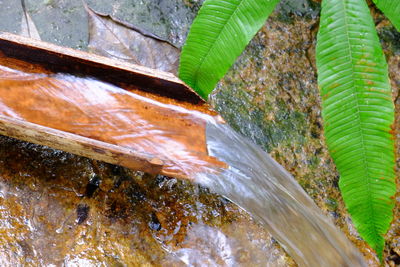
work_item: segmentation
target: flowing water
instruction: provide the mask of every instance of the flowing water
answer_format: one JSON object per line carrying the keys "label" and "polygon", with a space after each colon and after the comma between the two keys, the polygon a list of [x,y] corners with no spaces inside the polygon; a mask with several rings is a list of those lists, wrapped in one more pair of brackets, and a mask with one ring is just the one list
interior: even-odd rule
{"label": "flowing water", "polygon": [[206,132],[208,149],[210,154],[229,164],[228,170],[222,170],[220,174],[204,174],[197,176],[197,182],[207,186],[216,192],[223,195],[244,209],[265,226],[268,231],[275,237],[300,266],[366,266],[360,254],[346,238],[320,210],[289,173],[265,152],[259,147],[234,131],[226,124],[215,123],[209,122]]}
{"label": "flowing water", "polygon": [[[38,74],[24,73],[7,68],[0,68],[0,91],[0,115],[7,116],[82,135],[88,137],[155,154],[167,164],[169,169],[192,177],[197,182],[228,198],[248,212],[255,218],[277,239],[300,266],[365,266],[362,258],[356,249],[336,227],[323,214],[292,177],[263,150],[232,130],[228,125],[218,122],[217,117],[197,111],[189,111],[182,107],[170,104],[160,103],[96,80],[60,74]],[[171,130],[168,124],[173,118],[177,118],[175,129]],[[206,150],[199,154],[195,149],[208,147],[209,158]],[[150,111],[154,116],[147,116]]]}

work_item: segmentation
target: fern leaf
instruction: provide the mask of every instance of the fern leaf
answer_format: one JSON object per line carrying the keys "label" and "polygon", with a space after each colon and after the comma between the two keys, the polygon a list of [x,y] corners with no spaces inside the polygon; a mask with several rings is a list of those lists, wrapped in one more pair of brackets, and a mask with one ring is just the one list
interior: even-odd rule
{"label": "fern leaf", "polygon": [[199,93],[202,97],[206,99],[217,83],[221,79],[257,32],[262,27],[279,0],[206,0],[199,12],[191,27],[186,43],[183,48],[180,61],[179,74],[180,78]]}
{"label": "fern leaf", "polygon": [[388,74],[388,69],[369,9],[365,0],[323,0],[322,5],[320,28],[318,35],[317,54],[318,81],[321,89],[322,107],[326,139],[330,153],[335,162],[341,177],[339,184],[346,206],[359,233],[371,245],[381,259],[384,243],[384,235],[387,231],[392,220],[394,203],[392,199],[395,193],[394,152],[394,139],[391,129],[394,119],[394,108]]}
{"label": "fern leaf", "polygon": [[376,5],[389,19],[398,31],[400,32],[400,1],[398,0],[373,0],[373,1]]}

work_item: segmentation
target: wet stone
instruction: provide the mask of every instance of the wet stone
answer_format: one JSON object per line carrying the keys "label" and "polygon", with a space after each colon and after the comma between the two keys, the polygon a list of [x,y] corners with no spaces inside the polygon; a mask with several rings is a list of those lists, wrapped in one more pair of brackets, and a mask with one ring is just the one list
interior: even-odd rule
{"label": "wet stone", "polygon": [[22,7],[20,1],[1,0],[0,3],[0,7],[2,18],[0,21],[0,30],[9,32],[14,33],[16,34],[20,32],[21,27],[22,15],[23,17]]}
{"label": "wet stone", "polygon": [[151,214],[151,217],[149,223],[148,223],[151,230],[153,230],[157,231],[161,230],[161,225],[156,215],[155,214]]}
{"label": "wet stone", "polygon": [[95,192],[99,187],[101,182],[100,177],[98,175],[94,175],[89,181],[86,187],[85,194],[86,197],[91,198]]}
{"label": "wet stone", "polygon": [[[1,266],[61,264],[83,266],[97,266],[101,264],[113,266],[183,266],[197,262],[208,262],[223,265],[231,262],[245,266],[253,266],[269,262],[277,266],[285,266],[291,262],[279,247],[271,241],[271,237],[245,213],[241,209],[217,195],[211,193],[207,190],[191,183],[161,176],[156,177],[138,172],[76,156],[49,148],[30,144],[6,137],[0,137],[0,260]],[[98,177],[112,185],[112,190],[102,190],[101,184],[89,198],[87,192],[88,185],[97,185]],[[219,238],[217,246],[211,236],[215,235]]]}
{"label": "wet stone", "polygon": [[78,225],[84,223],[87,219],[89,215],[90,207],[88,205],[84,204],[79,204],[76,209],[76,213],[77,217],[76,222]]}

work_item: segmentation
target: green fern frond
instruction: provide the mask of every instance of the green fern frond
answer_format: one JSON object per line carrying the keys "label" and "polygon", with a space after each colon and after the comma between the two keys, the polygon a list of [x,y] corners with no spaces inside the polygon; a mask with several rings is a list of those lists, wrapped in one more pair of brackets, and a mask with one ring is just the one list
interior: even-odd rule
{"label": "green fern frond", "polygon": [[182,50],[179,71],[179,77],[206,99],[217,83],[221,79],[257,32],[264,24],[266,20],[275,7],[279,0],[206,0],[200,10],[192,25],[186,42]]}
{"label": "green fern frond", "polygon": [[335,162],[340,175],[340,181],[339,185],[347,208],[358,232],[374,248],[381,260],[384,244],[384,235],[387,231],[393,216],[392,210],[394,206],[393,197],[396,191],[395,180],[394,138],[391,129],[394,119],[394,110],[388,73],[388,69],[369,9],[365,0],[323,0],[322,5],[320,28],[318,35],[317,54],[318,81],[321,89],[322,103],[325,134],[330,153]]}

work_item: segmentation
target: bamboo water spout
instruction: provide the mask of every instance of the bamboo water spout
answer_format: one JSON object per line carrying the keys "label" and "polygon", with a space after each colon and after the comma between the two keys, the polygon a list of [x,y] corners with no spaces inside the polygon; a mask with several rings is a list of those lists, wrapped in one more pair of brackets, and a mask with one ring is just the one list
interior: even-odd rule
{"label": "bamboo water spout", "polygon": [[[52,147],[76,154],[151,173],[156,173],[183,178],[190,177],[192,173],[223,166],[223,163],[208,155],[206,146],[205,129],[207,121],[218,119],[218,115],[213,111],[189,88],[171,74],[157,71],[143,67],[116,61],[71,49],[67,49],[9,34],[1,34],[0,42],[0,133],[23,140]],[[89,75],[93,78],[82,78],[70,74]],[[107,81],[107,83],[92,79],[94,78]],[[66,74],[56,74],[61,70]]]}

